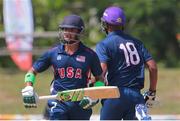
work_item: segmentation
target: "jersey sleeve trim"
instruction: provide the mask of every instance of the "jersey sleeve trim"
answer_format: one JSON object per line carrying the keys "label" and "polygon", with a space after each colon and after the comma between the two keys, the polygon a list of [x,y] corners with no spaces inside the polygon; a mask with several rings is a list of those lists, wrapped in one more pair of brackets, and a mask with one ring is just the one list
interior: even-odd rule
{"label": "jersey sleeve trim", "polygon": [[154,58],[150,57],[146,59],[145,62],[146,62],[153,59]]}

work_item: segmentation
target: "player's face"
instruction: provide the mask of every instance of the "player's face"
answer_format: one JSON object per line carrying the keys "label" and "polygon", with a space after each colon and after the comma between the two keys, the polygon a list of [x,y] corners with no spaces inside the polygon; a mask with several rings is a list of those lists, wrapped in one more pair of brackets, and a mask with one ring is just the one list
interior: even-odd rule
{"label": "player's face", "polygon": [[62,36],[61,34],[62,37],[63,35],[63,39],[64,39],[66,44],[73,44],[77,42],[79,42],[80,30],[75,28],[63,28],[61,31]]}
{"label": "player's face", "polygon": [[77,35],[79,32],[79,30],[78,29],[70,28],[64,28],[64,35],[63,35],[65,40],[75,40]]}
{"label": "player's face", "polygon": [[107,23],[103,20],[101,20],[101,30],[107,34],[108,34],[108,29],[107,31],[108,28]]}

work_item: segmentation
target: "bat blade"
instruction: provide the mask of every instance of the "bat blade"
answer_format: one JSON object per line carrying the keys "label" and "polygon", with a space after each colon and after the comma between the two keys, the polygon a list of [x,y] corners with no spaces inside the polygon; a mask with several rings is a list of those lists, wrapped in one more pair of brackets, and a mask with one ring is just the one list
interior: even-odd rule
{"label": "bat blade", "polygon": [[90,97],[92,99],[99,99],[114,98],[118,98],[120,97],[120,93],[118,88],[115,86],[103,86],[99,87],[94,87],[84,88],[69,90],[58,92],[58,94],[57,95],[47,96],[40,96],[39,99],[56,99],[66,101],[78,101],[82,100],[84,96]]}
{"label": "bat blade", "polygon": [[119,98],[120,96],[119,89],[115,86],[100,86],[102,87],[97,87],[85,88],[84,95],[85,96],[87,96],[93,99],[99,99],[114,98]]}

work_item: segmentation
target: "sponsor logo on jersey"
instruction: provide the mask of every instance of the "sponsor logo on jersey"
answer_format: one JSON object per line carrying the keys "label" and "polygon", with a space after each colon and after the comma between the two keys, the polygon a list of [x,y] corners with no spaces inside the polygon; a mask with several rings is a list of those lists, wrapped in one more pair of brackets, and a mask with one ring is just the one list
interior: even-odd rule
{"label": "sponsor logo on jersey", "polygon": [[57,58],[57,60],[61,60],[61,55],[58,55]]}
{"label": "sponsor logo on jersey", "polygon": [[77,55],[76,60],[80,62],[85,62],[86,57],[85,56]]}

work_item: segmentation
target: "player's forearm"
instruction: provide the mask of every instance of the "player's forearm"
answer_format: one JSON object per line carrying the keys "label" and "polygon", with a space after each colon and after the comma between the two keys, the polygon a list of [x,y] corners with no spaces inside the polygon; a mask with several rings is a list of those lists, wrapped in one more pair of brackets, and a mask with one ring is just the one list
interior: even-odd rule
{"label": "player's forearm", "polygon": [[150,86],[149,90],[155,91],[156,90],[157,82],[158,76],[157,78],[158,72],[157,66],[155,63],[154,66],[149,68],[149,71],[150,75],[149,73],[150,79]]}
{"label": "player's forearm", "polygon": [[37,72],[33,67],[27,72],[33,73],[35,76],[37,73]]}
{"label": "player's forearm", "polygon": [[156,62],[152,59],[146,62],[146,66],[148,67],[149,73],[150,85],[149,90],[154,91],[156,90],[157,81],[157,77],[158,73],[157,66]]}
{"label": "player's forearm", "polygon": [[149,90],[155,91],[156,90],[157,80],[157,75],[153,74],[150,74],[150,89]]}
{"label": "player's forearm", "polygon": [[102,74],[104,78],[105,78],[107,71],[107,64],[105,63],[101,63],[101,67],[103,71]]}

